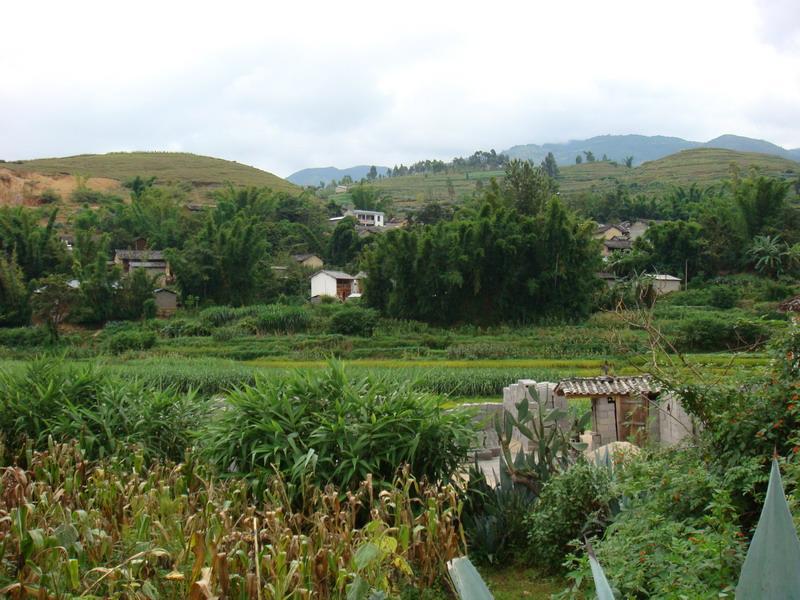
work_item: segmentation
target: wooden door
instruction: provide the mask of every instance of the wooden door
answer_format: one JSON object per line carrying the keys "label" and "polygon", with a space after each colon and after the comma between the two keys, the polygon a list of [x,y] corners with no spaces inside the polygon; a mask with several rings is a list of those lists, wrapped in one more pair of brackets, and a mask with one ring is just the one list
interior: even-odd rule
{"label": "wooden door", "polygon": [[639,396],[624,396],[617,399],[618,439],[621,441],[631,441],[637,445],[643,445],[647,437],[647,418],[648,412],[647,399]]}

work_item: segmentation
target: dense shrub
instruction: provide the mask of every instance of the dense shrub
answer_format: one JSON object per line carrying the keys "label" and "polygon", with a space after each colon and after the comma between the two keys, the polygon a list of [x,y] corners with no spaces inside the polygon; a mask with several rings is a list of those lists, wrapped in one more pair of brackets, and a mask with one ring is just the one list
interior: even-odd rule
{"label": "dense shrub", "polygon": [[407,464],[414,475],[436,481],[448,478],[465,458],[473,437],[469,415],[442,411],[435,397],[412,391],[408,385],[373,378],[351,379],[340,364],[333,363],[325,372],[297,373],[280,381],[260,381],[254,386],[235,389],[227,397],[224,410],[219,410],[202,431],[200,438],[206,458],[224,471],[232,470],[262,485],[277,471],[301,491],[305,484],[325,485],[331,483],[345,489],[353,489],[371,473],[377,486],[392,480],[401,465]]}
{"label": "dense shrub", "polygon": [[787,299],[795,294],[795,286],[787,282],[779,281],[767,281],[765,284],[761,299],[768,301],[781,301]]}
{"label": "dense shrub", "polygon": [[127,330],[112,334],[106,341],[106,344],[110,352],[117,354],[130,350],[146,350],[152,348],[156,343],[156,335],[152,331],[142,330]]}
{"label": "dense shrub", "polygon": [[344,306],[334,314],[331,320],[331,332],[343,335],[361,336],[366,337],[371,336],[377,324],[378,314],[376,310],[353,306]]}
{"label": "dense shrub", "polygon": [[240,317],[235,308],[227,306],[213,306],[202,310],[199,314],[200,321],[208,326],[213,327],[218,327],[227,324]]}
{"label": "dense shrub", "polygon": [[61,195],[56,191],[51,188],[46,188],[39,196],[39,202],[42,204],[50,204],[57,203],[61,201]]}
{"label": "dense shrub", "polygon": [[739,291],[734,287],[717,285],[719,286],[713,286],[710,290],[710,304],[715,307],[721,309],[726,309],[733,308],[740,296]]}
{"label": "dense shrub", "polygon": [[292,306],[275,304],[260,307],[257,313],[253,315],[256,327],[259,333],[298,333],[306,330],[311,320],[310,314],[307,308],[298,306]]}
{"label": "dense shrub", "polygon": [[[724,480],[712,474],[695,449],[665,450],[657,454],[646,454],[618,468],[615,474],[615,483],[623,509],[618,513],[601,538],[592,542],[600,562],[612,586],[625,598],[653,597],[660,598],[717,598],[721,592],[731,593],[731,586],[735,584],[743,558],[743,540]],[[571,555],[573,570],[570,576],[578,589],[586,589],[585,582],[591,578],[586,557]]]}
{"label": "dense shrub", "polygon": [[16,327],[14,328],[0,328],[0,345],[15,348],[27,348],[41,346],[47,344],[50,338],[48,333],[44,327]]}
{"label": "dense shrub", "polygon": [[559,570],[569,550],[569,543],[575,539],[598,534],[602,531],[611,514],[612,489],[608,469],[584,462],[575,465],[546,483],[532,512],[525,520],[528,527],[528,539],[532,563],[551,572]]}
{"label": "dense shrub", "polygon": [[0,373],[0,432],[9,452],[23,453],[27,440],[36,448],[46,448],[49,436],[58,441],[77,440],[89,458],[104,456],[121,449],[125,444],[139,444],[147,455],[179,459],[190,444],[190,430],[196,426],[198,416],[204,412],[204,404],[191,393],[179,393],[172,389],[156,389],[135,381],[121,381],[96,368],[73,369],[50,360],[41,360],[31,363],[24,372]]}
{"label": "dense shrub", "polygon": [[160,332],[162,336],[170,338],[182,337],[207,336],[211,334],[211,329],[205,324],[198,320],[175,318],[169,320],[163,321],[160,327]]}
{"label": "dense shrub", "polygon": [[678,335],[678,344],[681,350],[704,351],[713,351],[729,349],[740,349],[762,345],[768,339],[769,330],[763,322],[740,318],[735,320],[716,315],[710,315],[690,318],[680,324]]}

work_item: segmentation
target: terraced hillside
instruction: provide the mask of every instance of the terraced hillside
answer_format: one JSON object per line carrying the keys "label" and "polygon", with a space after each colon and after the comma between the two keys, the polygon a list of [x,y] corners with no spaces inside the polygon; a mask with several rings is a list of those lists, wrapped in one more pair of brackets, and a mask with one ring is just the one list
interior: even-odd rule
{"label": "terraced hillside", "polygon": [[217,187],[229,182],[235,185],[262,186],[281,191],[299,191],[295,185],[271,173],[232,161],[187,153],[167,152],[117,152],[99,155],[80,155],[71,157],[40,159],[2,163],[0,167],[9,169],[19,174],[34,173],[53,176],[60,175],[77,175],[123,181],[137,175],[146,177],[155,176],[159,183],[188,183],[199,190]]}
{"label": "terraced hillside", "polygon": [[[716,184],[730,177],[734,166],[744,171],[754,167],[766,175],[796,179],[800,174],[800,163],[783,158],[769,155],[708,148],[697,148],[683,151],[658,160],[647,162],[637,167],[629,168],[614,162],[596,162],[577,165],[561,166],[559,183],[562,196],[568,196],[587,192],[613,189],[619,182],[647,194],[656,194],[673,186],[688,186],[695,183],[701,186]],[[387,192],[399,208],[413,208],[428,200],[457,203],[487,184],[492,177],[502,178],[503,171],[482,171],[403,176],[378,180],[373,185]]]}

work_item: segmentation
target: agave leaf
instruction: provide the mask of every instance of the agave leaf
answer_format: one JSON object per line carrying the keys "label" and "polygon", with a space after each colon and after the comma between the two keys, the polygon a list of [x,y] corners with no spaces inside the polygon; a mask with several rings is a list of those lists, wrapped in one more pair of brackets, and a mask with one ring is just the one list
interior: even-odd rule
{"label": "agave leaf", "polygon": [[749,547],[736,590],[736,598],[742,600],[758,599],[769,600],[800,598],[800,544],[786,500],[778,463],[773,459],[766,498],[753,539]]}
{"label": "agave leaf", "polygon": [[597,596],[597,600],[614,600],[614,596],[608,581],[595,555],[591,544],[587,541],[586,543],[590,566],[595,585]]}
{"label": "agave leaf", "polygon": [[493,596],[478,572],[466,556],[462,556],[447,562],[449,574],[460,600],[493,600]]}

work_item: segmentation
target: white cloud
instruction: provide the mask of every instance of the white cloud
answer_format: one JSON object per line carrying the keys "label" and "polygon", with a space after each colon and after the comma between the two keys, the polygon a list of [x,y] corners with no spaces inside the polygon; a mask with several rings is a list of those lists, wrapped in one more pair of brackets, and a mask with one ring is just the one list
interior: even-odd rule
{"label": "white cloud", "polygon": [[409,2],[398,4],[355,2],[294,3],[291,7],[252,2],[25,2],[4,7],[4,34],[0,39],[0,156],[7,159],[129,149],[179,149],[237,160],[285,175],[307,165],[393,164],[431,157],[449,158],[481,148],[502,149],[518,143],[557,141],[607,133],[666,134],[702,140],[727,132],[766,138],[789,147],[800,147],[800,11],[795,0],[623,1],[587,2]]}

